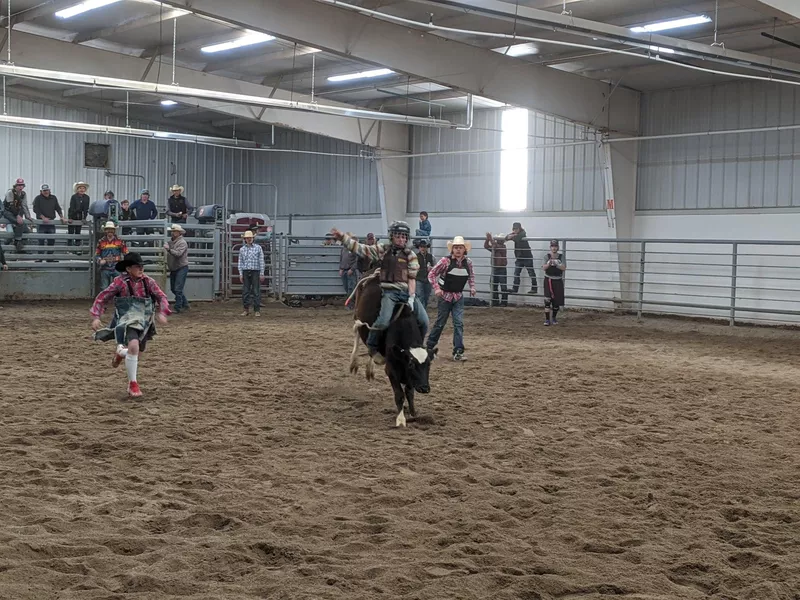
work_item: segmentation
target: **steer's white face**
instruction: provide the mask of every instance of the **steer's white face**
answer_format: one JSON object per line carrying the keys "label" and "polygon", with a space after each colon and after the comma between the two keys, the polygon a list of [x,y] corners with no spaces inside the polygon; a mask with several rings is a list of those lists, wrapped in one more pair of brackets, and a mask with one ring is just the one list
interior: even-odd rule
{"label": "steer's white face", "polygon": [[428,352],[426,348],[420,347],[418,348],[412,348],[410,351],[411,356],[420,364],[424,364],[428,357]]}

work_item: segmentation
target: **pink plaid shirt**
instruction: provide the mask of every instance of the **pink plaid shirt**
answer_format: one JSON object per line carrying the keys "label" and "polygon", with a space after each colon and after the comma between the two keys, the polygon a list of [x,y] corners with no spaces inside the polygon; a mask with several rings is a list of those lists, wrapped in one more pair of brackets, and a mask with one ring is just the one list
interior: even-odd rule
{"label": "pink plaid shirt", "polygon": [[138,280],[133,280],[128,274],[124,274],[115,278],[109,287],[102,291],[96,298],[90,311],[93,318],[99,319],[103,313],[106,305],[116,296],[128,297],[130,293],[127,281],[130,280],[133,288],[134,297],[141,298],[147,297],[144,281],[147,280],[147,286],[154,299],[154,303],[159,305],[161,314],[167,315],[171,314],[169,307],[169,302],[166,295],[160,288],[154,279],[146,275],[142,278]]}

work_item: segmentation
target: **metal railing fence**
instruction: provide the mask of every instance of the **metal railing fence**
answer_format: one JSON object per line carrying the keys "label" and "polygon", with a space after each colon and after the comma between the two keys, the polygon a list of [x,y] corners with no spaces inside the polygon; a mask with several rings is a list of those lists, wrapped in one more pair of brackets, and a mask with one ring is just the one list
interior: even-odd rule
{"label": "metal railing fence", "polygon": [[[640,315],[661,314],[724,319],[732,325],[738,322],[781,324],[800,324],[800,242],[744,240],[687,240],[561,238],[560,244],[568,268],[565,274],[566,307],[621,311]],[[10,225],[0,235],[10,270],[0,275],[0,297],[24,298],[55,297],[88,297],[96,291],[98,277],[94,252],[98,237],[92,222],[77,235],[68,235],[66,226],[56,222],[56,234],[25,233],[25,254],[19,254],[9,242],[13,236]],[[344,297],[347,291],[338,273],[341,245],[331,245],[325,238],[268,233],[256,239],[265,250],[266,293],[280,300],[291,296]],[[528,268],[532,262],[516,259],[513,241],[506,244],[507,264],[503,267],[497,253],[484,248],[485,238],[472,237],[469,255],[473,263],[478,303],[493,307],[501,305],[507,292],[509,305],[543,306],[544,258],[549,249],[549,238],[529,238],[537,293],[532,295],[533,282]],[[239,295],[241,288],[236,267],[242,234],[227,223],[208,224],[183,224],[190,247],[190,271],[186,294],[192,299],[228,299]],[[162,221],[122,222],[119,232],[129,248],[143,254],[149,274],[166,282],[166,259],[162,247],[169,222]],[[431,252],[437,260],[446,254],[446,238],[434,237]]]}

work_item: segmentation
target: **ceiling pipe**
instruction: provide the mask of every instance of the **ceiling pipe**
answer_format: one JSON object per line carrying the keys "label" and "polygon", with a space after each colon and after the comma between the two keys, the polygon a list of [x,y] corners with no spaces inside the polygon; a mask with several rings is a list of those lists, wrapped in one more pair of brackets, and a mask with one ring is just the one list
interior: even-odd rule
{"label": "ceiling pipe", "polygon": [[343,117],[363,119],[426,127],[454,128],[459,125],[433,117],[416,117],[349,107],[279,99],[172,85],[129,80],[75,73],[55,71],[6,64],[0,66],[0,74],[47,81],[74,84],[83,84],[99,88],[148,93],[177,97],[199,98],[245,105],[251,105],[277,109],[292,110]]}

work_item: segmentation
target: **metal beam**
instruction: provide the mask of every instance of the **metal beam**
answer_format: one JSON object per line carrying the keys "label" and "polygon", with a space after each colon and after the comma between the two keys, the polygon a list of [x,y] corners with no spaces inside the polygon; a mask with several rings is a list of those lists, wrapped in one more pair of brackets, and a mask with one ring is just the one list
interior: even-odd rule
{"label": "metal beam", "polygon": [[[73,72],[77,68],[94,76],[138,81],[147,70],[148,60],[18,32],[14,32],[14,59],[17,67],[29,67],[65,73]],[[192,99],[191,103],[201,108],[234,116],[358,143],[361,139],[357,120],[350,117],[300,112],[268,107],[259,120],[257,111],[253,107],[206,99]],[[182,86],[216,92],[241,94],[270,98],[270,88],[259,85],[178,67],[175,73]],[[404,125],[386,123],[382,130],[384,148],[404,152],[408,150],[408,128]],[[289,101],[290,92],[278,89],[272,98]],[[151,69],[143,82],[156,83],[157,70]],[[295,93],[292,98],[298,102],[310,102],[310,97]],[[326,101],[327,105],[357,109],[349,105]],[[377,136],[373,135],[366,143],[377,146]],[[166,72],[161,76],[169,82],[171,74]],[[162,80],[161,85],[170,86]]]}
{"label": "metal beam", "polygon": [[178,9],[163,12],[163,14],[158,14],[141,17],[132,18],[112,27],[101,29],[78,35],[71,41],[76,44],[79,44],[96,39],[107,38],[112,38],[116,35],[176,18],[189,14],[191,14],[187,11]]}
{"label": "metal beam", "polygon": [[[792,62],[776,60],[763,56],[661,35],[644,33],[635,33],[627,28],[521,6],[517,7],[509,3],[497,0],[411,0],[422,4],[443,6],[466,11],[470,14],[478,15],[504,21],[544,28],[552,31],[554,27],[559,31],[583,37],[617,41],[623,40],[628,45],[646,48],[652,45],[668,48],[707,60],[723,63],[732,64],[737,62],[748,65],[752,69],[758,69],[774,73],[783,72],[800,76],[800,64]],[[768,0],[776,4],[782,2],[797,4],[797,0]]]}
{"label": "metal beam", "polygon": [[[454,41],[313,0],[262,0],[257,3],[247,0],[192,0],[191,8],[195,13],[316,47],[328,52],[423,78],[452,88],[583,123],[591,123],[601,117],[613,130],[635,132],[638,93],[620,88],[609,99],[609,84],[534,64],[485,49]],[[164,0],[165,4],[178,8],[187,6],[185,0]]]}
{"label": "metal beam", "polygon": [[221,60],[209,62],[203,70],[205,72],[231,71],[235,72],[250,67],[265,65],[270,62],[280,60],[291,59],[296,56],[303,56],[319,52],[319,50],[309,47],[298,47],[296,52],[294,48],[286,49],[281,51],[255,55],[244,58]]}

